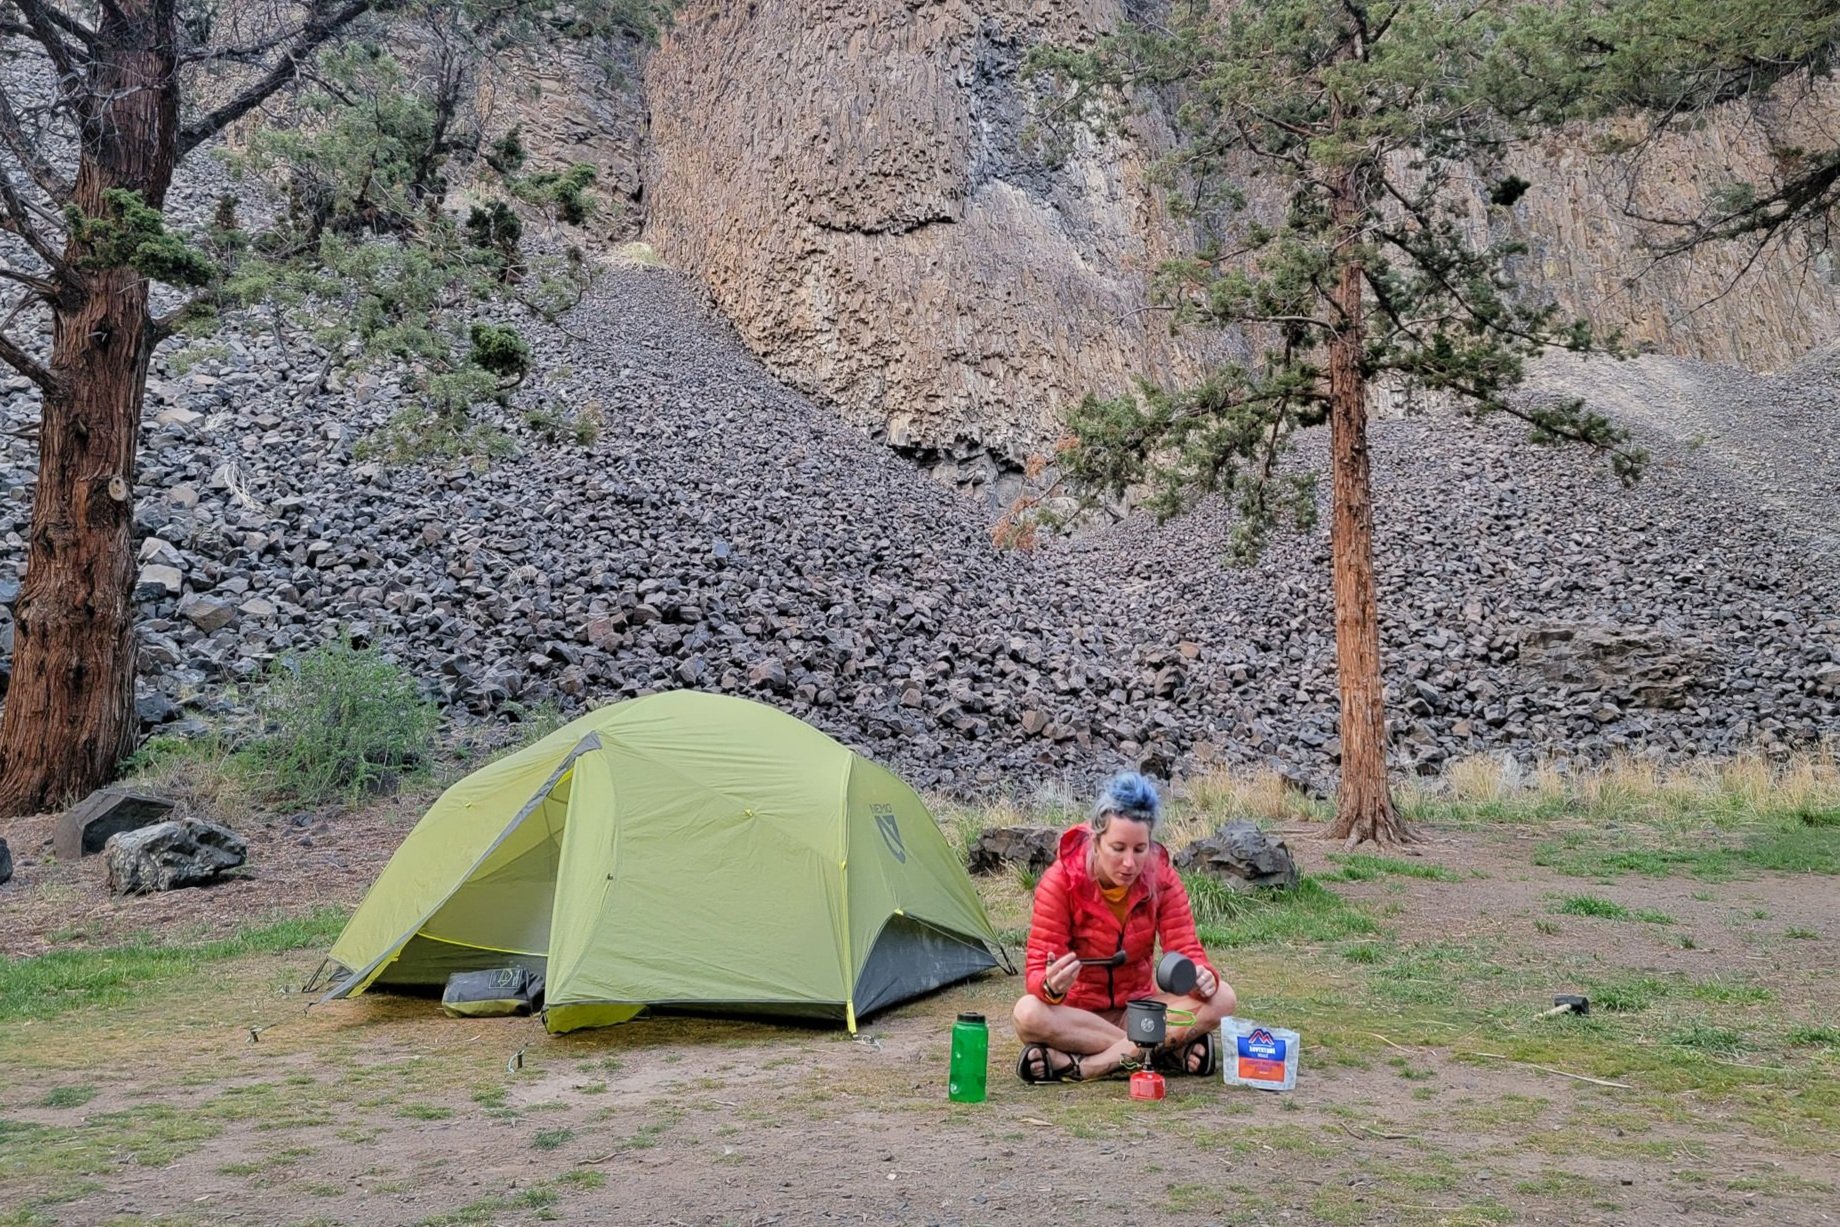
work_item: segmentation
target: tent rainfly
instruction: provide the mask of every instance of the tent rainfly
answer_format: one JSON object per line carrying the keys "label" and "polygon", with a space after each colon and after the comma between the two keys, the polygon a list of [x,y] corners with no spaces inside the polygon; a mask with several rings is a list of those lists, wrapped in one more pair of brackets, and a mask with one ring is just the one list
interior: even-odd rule
{"label": "tent rainfly", "polygon": [[1008,962],[967,875],[918,795],[897,777],[789,714],[746,700],[688,690],[636,698],[599,709],[449,787],[408,835],[330,950],[331,1000],[378,988],[422,989],[442,985],[453,972],[518,964],[546,975],[546,1026],[553,1032],[624,1022],[649,1006],[839,1021],[853,1029],[861,1016]]}

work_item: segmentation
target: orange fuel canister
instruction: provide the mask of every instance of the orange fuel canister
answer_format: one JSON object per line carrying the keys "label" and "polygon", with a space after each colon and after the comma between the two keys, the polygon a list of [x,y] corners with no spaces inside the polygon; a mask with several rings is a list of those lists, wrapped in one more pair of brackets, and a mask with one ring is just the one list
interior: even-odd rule
{"label": "orange fuel canister", "polygon": [[1166,1084],[1162,1074],[1146,1070],[1141,1070],[1132,1074],[1129,1080],[1129,1093],[1131,1098],[1138,1100],[1161,1100],[1165,1098]]}

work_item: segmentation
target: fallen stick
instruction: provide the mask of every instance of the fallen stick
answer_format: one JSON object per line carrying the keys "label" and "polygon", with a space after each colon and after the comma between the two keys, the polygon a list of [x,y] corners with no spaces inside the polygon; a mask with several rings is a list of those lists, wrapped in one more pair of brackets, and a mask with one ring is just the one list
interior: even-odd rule
{"label": "fallen stick", "polygon": [[1541,1071],[1592,1084],[1619,1089],[1635,1089],[1627,1084],[1599,1079],[1552,1068],[1511,1057],[1505,1054],[1482,1052],[1474,1052],[1467,1055],[1499,1059],[1521,1064]]}
{"label": "fallen stick", "polygon": [[1360,1032],[1380,1040],[1395,1049],[1404,1052],[1410,1052],[1412,1050],[1393,1041],[1383,1035],[1372,1032]]}
{"label": "fallen stick", "polygon": [[[1364,1125],[1360,1128],[1373,1138],[1388,1140],[1407,1140],[1410,1135],[1400,1134],[1382,1133]],[[1340,1127],[1351,1136],[1361,1140],[1362,1135],[1346,1124],[1341,1122],[1337,1122]]]}

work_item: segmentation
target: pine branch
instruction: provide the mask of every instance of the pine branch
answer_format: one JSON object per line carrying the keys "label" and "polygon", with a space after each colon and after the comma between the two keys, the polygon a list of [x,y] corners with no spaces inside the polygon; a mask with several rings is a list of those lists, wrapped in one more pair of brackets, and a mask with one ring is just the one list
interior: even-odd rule
{"label": "pine branch", "polygon": [[34,292],[29,291],[21,296],[3,320],[0,320],[0,335],[4,334],[21,312],[31,305],[45,301],[43,297]]}
{"label": "pine branch", "polygon": [[30,205],[21,197],[5,171],[0,169],[0,228],[19,237],[57,274],[62,275],[67,269],[59,251],[44,235]]}
{"label": "pine branch", "polygon": [[[25,132],[4,79],[0,79],[0,143],[15,157],[42,192],[54,202],[62,202],[70,196],[72,189],[54,170],[35,143]],[[0,171],[0,182],[8,178]]]}
{"label": "pine branch", "polygon": [[0,264],[0,277],[17,283],[28,288],[40,297],[48,300],[55,295],[57,288],[53,283],[33,274]]}
{"label": "pine branch", "polygon": [[181,158],[265,101],[299,75],[303,62],[352,23],[373,9],[373,0],[350,0],[343,8],[321,14],[307,24],[292,44],[286,48],[268,72],[227,103],[184,128],[180,136],[178,154]]}
{"label": "pine branch", "polygon": [[257,60],[289,42],[302,37],[307,33],[310,23],[304,22],[277,31],[253,42],[223,47],[200,47],[179,56],[179,63],[184,65],[230,61],[246,63]]}
{"label": "pine branch", "polygon": [[48,369],[4,335],[0,333],[0,360],[37,384],[45,395],[53,394],[57,387],[56,379]]}
{"label": "pine branch", "polygon": [[56,68],[61,82],[79,77],[77,54],[60,33],[66,23],[82,31],[82,39],[88,48],[94,48],[94,35],[79,23],[38,0],[10,0],[25,17],[33,39],[39,43]]}
{"label": "pine branch", "polygon": [[220,296],[211,290],[207,289],[191,296],[178,306],[169,311],[149,319],[147,326],[151,345],[156,346],[173,335],[188,319],[201,312],[208,313],[220,305]]}
{"label": "pine branch", "polygon": [[[12,0],[26,14],[28,21],[41,21],[78,40],[88,49],[94,51],[97,41],[97,33],[81,21],[54,4],[45,4],[38,0]],[[35,18],[33,10],[38,10],[39,16]]]}

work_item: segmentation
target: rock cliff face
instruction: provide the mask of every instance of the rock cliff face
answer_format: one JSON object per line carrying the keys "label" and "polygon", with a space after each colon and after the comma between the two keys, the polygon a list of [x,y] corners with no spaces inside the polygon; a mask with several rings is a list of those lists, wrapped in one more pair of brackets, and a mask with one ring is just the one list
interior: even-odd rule
{"label": "rock cliff face", "polygon": [[[1516,230],[1529,242],[1532,258],[1522,280],[1546,286],[1565,305],[1605,324],[1621,327],[1630,343],[1659,352],[1763,369],[1776,369],[1840,334],[1840,275],[1832,252],[1812,253],[1798,240],[1775,243],[1752,262],[1752,248],[1741,242],[1705,246],[1689,256],[1655,262],[1653,243],[1666,239],[1669,231],[1634,219],[1694,216],[1713,193],[1734,182],[1767,182],[1773,160],[1784,148],[1831,148],[1840,125],[1840,82],[1831,81],[1812,92],[1729,106],[1703,126],[1659,139],[1631,164],[1592,153],[1607,134],[1597,130],[1559,133],[1519,154],[1517,171],[1534,185],[1515,210]],[[1632,128],[1614,133],[1627,139],[1640,135]]]}
{"label": "rock cliff face", "polygon": [[1028,47],[1044,39],[1070,39],[1115,20],[1117,4],[1108,0],[760,1],[692,3],[648,63],[645,82],[652,118],[646,236],[666,261],[699,277],[748,343],[778,375],[900,446],[941,446],[972,438],[999,450],[1051,439],[1061,407],[1090,388],[1121,388],[1135,372],[1182,375],[1207,350],[1206,337],[1169,337],[1165,316],[1144,311],[1146,271],[1169,254],[1167,217],[1143,178],[1150,152],[1162,144],[1152,119],[1123,141],[1086,145],[1056,169],[1043,164],[1023,140],[1028,117],[1018,66]]}
{"label": "rock cliff face", "polygon": [[588,227],[603,242],[628,241],[639,232],[643,186],[642,157],[647,124],[639,69],[644,55],[634,42],[610,38],[589,44],[561,44],[535,56],[509,59],[482,71],[477,105],[488,132],[495,136],[516,124],[521,130],[535,170],[559,169],[578,162],[593,165],[597,176],[591,196],[597,207]]}
{"label": "rock cliff face", "polygon": [[[1031,115],[1019,60],[1035,42],[1073,40],[1120,20],[1123,0],[692,0],[648,63],[644,78],[652,121],[645,165],[647,237],[666,261],[696,276],[773,372],[900,447],[967,456],[984,448],[1013,456],[1053,438],[1062,409],[1087,391],[1118,392],[1136,375],[1184,379],[1233,343],[1192,333],[1171,338],[1165,315],[1144,310],[1147,272],[1183,242],[1145,171],[1169,135],[1152,110],[1120,141],[1085,143],[1060,167],[1045,166],[1023,139]],[[1774,367],[1840,331],[1840,293],[1821,265],[1788,248],[1767,253],[1728,294],[1746,253],[1704,252],[1627,283],[1647,262],[1625,198],[1647,213],[1684,213],[1726,181],[1760,178],[1772,150],[1840,117],[1840,90],[1830,88],[1801,104],[1736,108],[1696,131],[1658,143],[1634,184],[1619,179],[1588,133],[1563,134],[1522,154],[1518,172],[1533,183],[1513,222],[1532,245],[1528,270],[1569,306],[1624,329],[1633,341],[1670,353]]]}

